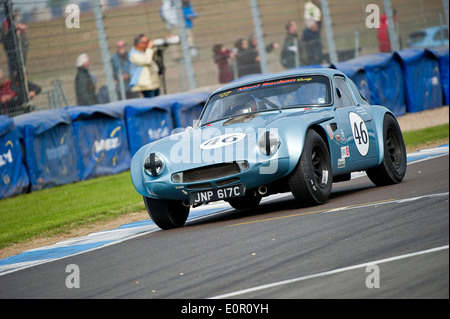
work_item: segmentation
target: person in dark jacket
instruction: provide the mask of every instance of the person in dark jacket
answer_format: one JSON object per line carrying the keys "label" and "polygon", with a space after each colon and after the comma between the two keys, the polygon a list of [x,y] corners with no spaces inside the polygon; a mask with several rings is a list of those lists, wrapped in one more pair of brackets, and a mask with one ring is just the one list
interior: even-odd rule
{"label": "person in dark jacket", "polygon": [[76,64],[77,68],[77,72],[75,80],[75,86],[77,105],[83,105],[85,106],[98,104],[98,99],[96,93],[95,85],[92,77],[89,71],[90,61],[89,56],[83,52],[77,59]]}
{"label": "person in dark jacket", "polygon": [[313,20],[309,20],[306,27],[303,32],[302,39],[304,43],[309,66],[310,65],[321,64],[323,59],[322,46],[321,42],[320,35],[317,23]]}
{"label": "person in dark jacket", "polygon": [[289,20],[285,26],[287,32],[283,47],[281,54],[280,61],[283,66],[288,69],[300,66],[300,51],[298,37],[297,33],[298,27],[295,21]]}
{"label": "person in dark jacket", "polygon": [[256,74],[261,73],[261,69],[259,61],[260,61],[259,56],[256,50],[249,48],[248,41],[242,38],[236,41],[235,46],[237,48],[237,52],[235,56],[236,58],[238,77],[240,77],[251,74]]}

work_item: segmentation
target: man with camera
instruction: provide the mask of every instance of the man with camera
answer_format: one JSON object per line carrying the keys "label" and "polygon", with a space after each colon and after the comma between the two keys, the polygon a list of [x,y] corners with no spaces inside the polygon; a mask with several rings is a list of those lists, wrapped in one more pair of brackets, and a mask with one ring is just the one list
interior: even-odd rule
{"label": "man with camera", "polygon": [[158,66],[154,59],[155,51],[154,47],[155,47],[153,40],[149,39],[143,34],[139,34],[134,40],[134,47],[129,51],[130,69],[130,84],[132,92],[140,92],[145,97],[151,98],[160,94],[160,89],[161,85]]}

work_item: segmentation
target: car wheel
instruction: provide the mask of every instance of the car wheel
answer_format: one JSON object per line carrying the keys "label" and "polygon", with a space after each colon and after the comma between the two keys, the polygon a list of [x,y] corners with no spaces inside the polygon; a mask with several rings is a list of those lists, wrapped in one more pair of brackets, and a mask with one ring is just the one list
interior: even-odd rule
{"label": "car wheel", "polygon": [[230,205],[235,209],[249,209],[258,206],[262,198],[262,197],[258,195],[254,196],[246,195],[246,196],[239,198],[231,199],[227,200]]}
{"label": "car wheel", "polygon": [[292,193],[296,199],[305,205],[315,205],[325,203],[328,199],[331,192],[332,184],[332,172],[330,156],[326,144],[319,134],[313,130],[309,130],[306,135],[304,148],[299,162],[291,175],[289,179],[289,185]]}
{"label": "car wheel", "polygon": [[384,118],[383,127],[384,156],[381,164],[374,168],[366,170],[367,175],[375,185],[380,186],[389,185],[399,183],[403,180],[406,172],[407,162],[406,149],[400,127],[392,115],[386,114]]}
{"label": "car wheel", "polygon": [[190,208],[183,205],[181,201],[163,200],[155,199],[144,197],[144,202],[148,213],[150,217],[156,225],[162,229],[170,229],[180,227],[184,225],[188,217]]}

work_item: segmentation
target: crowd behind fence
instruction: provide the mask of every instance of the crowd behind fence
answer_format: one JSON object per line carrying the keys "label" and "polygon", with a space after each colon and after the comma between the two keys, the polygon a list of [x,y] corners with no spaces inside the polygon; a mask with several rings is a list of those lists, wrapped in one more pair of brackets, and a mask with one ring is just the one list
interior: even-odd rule
{"label": "crowd behind fence", "polygon": [[[196,88],[213,87],[248,74],[266,72],[276,72],[299,66],[343,61],[362,55],[378,52],[388,52],[413,46],[427,47],[448,45],[448,0],[320,0],[190,0],[157,0],[139,1],[135,0],[59,1],[44,0],[28,1],[0,0],[1,38],[2,45],[0,56],[1,114],[13,115],[31,111],[67,106],[100,104],[114,99],[133,98],[143,95],[138,91],[131,91],[130,80],[122,58],[133,48],[138,33],[150,39],[160,39],[154,48],[154,71],[158,73],[159,85],[151,90],[156,94],[176,93]],[[186,15],[189,10],[192,19],[176,19],[181,14]],[[398,39],[394,44],[391,40],[394,33]],[[245,49],[256,45],[256,50]],[[379,22],[378,29],[371,26]],[[257,47],[258,40],[264,44]],[[187,10],[188,3],[192,6]]]}

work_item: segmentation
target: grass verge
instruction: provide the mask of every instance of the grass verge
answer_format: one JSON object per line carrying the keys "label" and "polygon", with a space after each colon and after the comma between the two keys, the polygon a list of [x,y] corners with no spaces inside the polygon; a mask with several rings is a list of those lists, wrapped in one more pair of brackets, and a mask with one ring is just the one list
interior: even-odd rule
{"label": "grass verge", "polygon": [[[129,171],[120,174],[101,177],[86,181],[56,187],[14,197],[0,200],[0,249],[39,236],[49,236],[66,233],[79,227],[83,227],[96,222],[109,221],[126,214],[145,210],[141,196],[134,191]],[[403,133],[408,150],[416,150],[421,146],[431,145],[437,142],[448,143],[449,133],[449,124],[446,124],[430,128]]]}
{"label": "grass verge", "polygon": [[38,236],[50,236],[64,233],[76,228],[101,221],[108,221],[125,214],[145,210],[141,196],[134,190],[129,172],[127,171],[116,175],[106,176],[71,184],[56,187],[1,200],[0,205],[0,250],[12,244]]}

